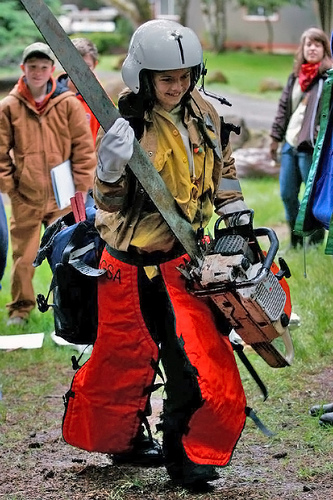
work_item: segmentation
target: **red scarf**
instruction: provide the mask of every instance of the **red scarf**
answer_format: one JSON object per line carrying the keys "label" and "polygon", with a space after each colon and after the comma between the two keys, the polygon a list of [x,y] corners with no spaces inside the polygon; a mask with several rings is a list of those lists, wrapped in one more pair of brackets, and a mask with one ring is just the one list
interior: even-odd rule
{"label": "red scarf", "polygon": [[318,73],[321,62],[317,62],[319,63],[306,63],[302,64],[299,75],[299,83],[301,87],[302,92],[306,91],[306,90],[312,82],[317,75]]}

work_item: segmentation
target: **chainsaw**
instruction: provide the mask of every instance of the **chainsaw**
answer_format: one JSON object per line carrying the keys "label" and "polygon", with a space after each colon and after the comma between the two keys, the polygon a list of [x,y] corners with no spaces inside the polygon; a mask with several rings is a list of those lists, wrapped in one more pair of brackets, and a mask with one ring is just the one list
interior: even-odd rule
{"label": "chainsaw", "polygon": [[[253,228],[253,210],[245,210],[240,212],[226,214],[215,222],[214,239],[205,243],[204,257],[198,265],[192,261],[187,261],[178,269],[186,277],[186,285],[188,292],[198,297],[208,297],[224,315],[230,327],[246,344],[251,346],[270,366],[275,368],[288,366],[292,363],[294,355],[293,345],[288,327],[291,313],[291,308],[289,288],[285,278],[289,278],[291,274],[286,262],[279,256],[279,266],[273,262],[279,247],[277,235],[271,228]],[[262,251],[257,238],[266,236],[269,241],[269,248],[267,252]],[[238,224],[243,214],[249,217],[249,223],[245,225]],[[281,339],[282,349],[272,344],[277,339]],[[221,228],[221,222],[226,222],[226,227]]]}

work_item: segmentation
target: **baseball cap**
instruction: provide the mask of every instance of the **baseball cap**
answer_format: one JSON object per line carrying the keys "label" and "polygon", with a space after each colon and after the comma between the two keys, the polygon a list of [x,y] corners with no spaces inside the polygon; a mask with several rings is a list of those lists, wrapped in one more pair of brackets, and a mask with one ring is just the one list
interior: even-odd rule
{"label": "baseball cap", "polygon": [[53,62],[55,61],[55,57],[52,51],[48,45],[40,42],[36,42],[28,46],[24,49],[22,59],[22,64],[26,61],[28,57],[37,56],[37,57],[42,55],[49,59]]}

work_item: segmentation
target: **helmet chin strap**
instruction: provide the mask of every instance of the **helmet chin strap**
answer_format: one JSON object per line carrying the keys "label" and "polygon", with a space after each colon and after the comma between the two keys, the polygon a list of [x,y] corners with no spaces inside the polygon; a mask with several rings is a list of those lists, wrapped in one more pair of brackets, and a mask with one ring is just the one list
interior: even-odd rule
{"label": "helmet chin strap", "polygon": [[204,80],[205,76],[207,73],[207,71],[205,63],[203,63],[202,71],[201,76],[201,85],[199,89],[199,91],[201,91],[207,96],[215,99],[219,101],[221,104],[226,105],[231,107],[232,105],[227,99],[211,92],[206,91],[204,84]]}

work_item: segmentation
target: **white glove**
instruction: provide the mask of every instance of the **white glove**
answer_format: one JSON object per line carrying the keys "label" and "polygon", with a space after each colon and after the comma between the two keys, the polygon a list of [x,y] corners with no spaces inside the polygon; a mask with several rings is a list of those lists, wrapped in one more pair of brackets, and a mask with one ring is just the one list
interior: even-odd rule
{"label": "white glove", "polygon": [[126,166],[133,154],[134,131],[126,120],[120,117],[114,123],[106,133],[102,139],[98,152],[98,157],[97,174],[98,178],[104,182],[113,183],[119,180],[123,174]]}
{"label": "white glove", "polygon": [[[243,200],[236,200],[238,201],[231,202],[219,208],[216,212],[218,215],[222,216],[229,213],[236,213],[244,210],[248,210],[248,208],[246,204]],[[250,215],[248,214],[242,214],[237,220],[237,225],[244,225],[249,223],[250,221]]]}

